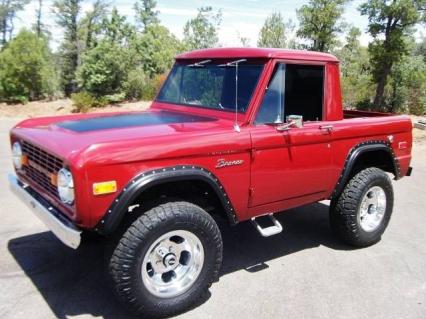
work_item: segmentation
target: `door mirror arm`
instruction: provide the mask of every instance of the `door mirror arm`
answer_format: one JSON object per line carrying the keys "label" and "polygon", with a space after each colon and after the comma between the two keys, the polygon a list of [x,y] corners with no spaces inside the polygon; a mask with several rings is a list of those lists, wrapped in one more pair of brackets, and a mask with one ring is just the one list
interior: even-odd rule
{"label": "door mirror arm", "polygon": [[276,130],[279,131],[286,131],[290,129],[291,128],[302,128],[303,126],[303,117],[298,115],[289,115],[287,118],[287,123],[276,126]]}

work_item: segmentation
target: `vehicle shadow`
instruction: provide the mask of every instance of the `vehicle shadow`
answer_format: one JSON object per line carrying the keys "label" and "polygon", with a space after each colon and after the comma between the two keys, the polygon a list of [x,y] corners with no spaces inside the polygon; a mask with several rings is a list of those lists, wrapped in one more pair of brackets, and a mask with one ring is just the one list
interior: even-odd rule
{"label": "vehicle shadow", "polygon": [[[8,244],[8,249],[25,273],[32,281],[48,304],[58,319],[73,316],[87,314],[109,318],[133,318],[116,299],[109,282],[106,269],[108,255],[104,242],[94,240],[84,244],[77,250],[68,249],[56,239],[50,231],[12,239]],[[236,271],[243,270],[250,272],[257,272],[269,267],[266,263],[270,260],[322,245],[339,250],[348,250],[347,246],[342,245],[332,236],[328,221],[328,205],[318,203],[291,210],[277,215],[277,219],[283,224],[284,229],[282,233],[268,238],[262,238],[249,222],[232,227],[221,224],[221,228],[224,244],[224,257],[222,269],[222,276]],[[208,294],[200,303],[204,302],[210,298]]]}

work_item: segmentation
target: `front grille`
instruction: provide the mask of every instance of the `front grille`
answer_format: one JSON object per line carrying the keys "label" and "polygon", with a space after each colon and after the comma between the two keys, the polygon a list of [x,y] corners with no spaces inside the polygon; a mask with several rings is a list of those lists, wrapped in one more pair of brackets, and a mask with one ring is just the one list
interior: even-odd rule
{"label": "front grille", "polygon": [[23,154],[28,158],[28,163],[22,167],[26,176],[36,184],[46,190],[50,194],[59,199],[58,191],[56,186],[52,184],[52,179],[55,180],[57,173],[63,166],[63,162],[56,157],[48,153],[36,146],[24,141],[22,145]]}

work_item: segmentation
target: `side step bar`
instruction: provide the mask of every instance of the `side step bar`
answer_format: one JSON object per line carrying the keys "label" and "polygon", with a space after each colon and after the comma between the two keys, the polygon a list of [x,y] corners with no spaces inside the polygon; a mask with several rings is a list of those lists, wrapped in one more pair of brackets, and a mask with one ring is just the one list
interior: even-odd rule
{"label": "side step bar", "polygon": [[277,234],[282,232],[283,228],[281,224],[273,215],[274,214],[267,214],[269,215],[265,215],[270,219],[273,224],[273,225],[268,227],[262,228],[258,223],[256,220],[256,217],[252,218],[251,217],[251,221],[258,231],[263,237],[269,237]]}

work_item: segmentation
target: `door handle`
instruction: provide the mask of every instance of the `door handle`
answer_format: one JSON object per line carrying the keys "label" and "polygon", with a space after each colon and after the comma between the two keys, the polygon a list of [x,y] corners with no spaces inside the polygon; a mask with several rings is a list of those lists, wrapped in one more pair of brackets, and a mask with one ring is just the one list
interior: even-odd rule
{"label": "door handle", "polygon": [[323,125],[318,128],[321,130],[328,130],[326,131],[331,132],[333,129],[333,125]]}

